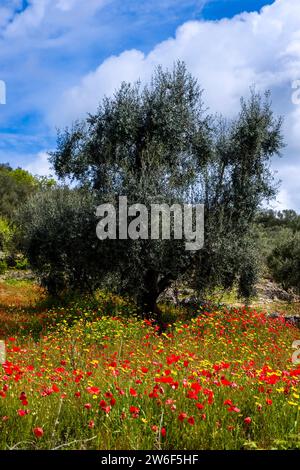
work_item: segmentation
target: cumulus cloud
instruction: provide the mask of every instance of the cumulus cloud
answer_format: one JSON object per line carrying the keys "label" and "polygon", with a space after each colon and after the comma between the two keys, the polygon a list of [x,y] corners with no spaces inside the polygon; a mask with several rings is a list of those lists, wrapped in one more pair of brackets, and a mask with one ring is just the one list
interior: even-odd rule
{"label": "cumulus cloud", "polygon": [[47,152],[40,152],[31,160],[30,164],[29,164],[25,166],[25,170],[29,171],[31,174],[41,176],[49,176],[53,175],[53,171],[51,171],[51,169],[50,164],[48,160],[49,156]]}
{"label": "cumulus cloud", "polygon": [[[135,50],[125,51],[118,56],[107,59],[94,71],[82,78],[81,83],[65,92],[61,108],[69,107],[68,116],[77,117],[78,109],[93,110],[97,101],[105,94],[109,94],[124,80],[140,79],[146,80],[150,77],[154,66],[159,64],[170,66],[178,59],[184,60],[190,70],[199,80],[205,91],[206,99],[212,110],[233,114],[238,108],[240,97],[249,91],[249,86],[254,84],[261,89],[272,88],[276,96],[284,86],[290,97],[292,80],[300,77],[300,4],[298,0],[277,0],[273,5],[264,7],[260,13],[244,13],[233,18],[216,21],[198,21],[188,22],[179,27],[175,36],[159,44],[147,55]],[[285,106],[297,114],[289,99]]]}
{"label": "cumulus cloud", "polygon": [[[171,67],[177,59],[183,60],[204,89],[204,98],[211,112],[220,112],[230,117],[237,113],[240,97],[248,94],[250,86],[254,84],[260,90],[271,89],[275,112],[284,115],[284,130],[287,147],[284,151],[284,158],[274,165],[283,183],[278,204],[300,209],[300,177],[300,140],[300,106],[292,102],[292,81],[300,79],[300,0],[279,0],[257,12],[240,14],[232,18],[218,21],[187,21],[178,28],[175,35],[151,48],[147,54],[137,49],[129,49],[105,59],[98,59],[102,44],[108,43],[113,36],[113,23],[106,24],[107,19],[115,18],[120,10],[117,26],[123,26],[122,19],[125,10],[137,19],[141,28],[147,28],[147,18],[156,19],[164,14],[179,16],[180,8],[189,8],[199,13],[204,4],[211,0],[155,0],[143,3],[136,0],[127,0],[126,5],[120,0],[29,0],[25,3],[21,0],[1,0],[0,11],[0,61],[2,66],[1,77],[7,83],[8,105],[1,108],[0,125],[6,129],[10,123],[13,129],[22,129],[24,122],[31,122],[29,133],[51,139],[55,136],[55,127],[62,127],[96,109],[103,96],[112,94],[122,81],[148,81],[156,65]],[[38,154],[32,161],[32,169],[45,168],[47,160],[39,150],[53,145],[52,141],[32,150]],[[12,147],[12,138],[7,136],[5,151]]]}
{"label": "cumulus cloud", "polygon": [[292,102],[292,82],[300,78],[300,0],[276,0],[272,5],[266,6],[259,12],[243,13],[232,18],[218,21],[195,21],[187,22],[177,29],[175,37],[170,38],[158,44],[146,55],[137,50],[127,50],[119,55],[108,58],[93,71],[84,76],[77,85],[65,90],[61,98],[49,112],[49,121],[63,126],[80,117],[84,116],[86,112],[94,112],[102,96],[112,94],[122,81],[133,81],[139,79],[144,82],[149,79],[155,66],[159,64],[170,68],[177,59],[184,60],[190,70],[198,79],[204,90],[204,98],[212,112],[220,112],[230,117],[237,112],[241,96],[248,96],[250,85],[255,85],[258,90],[271,89],[274,109],[285,118],[284,130],[287,147],[284,152],[284,159],[274,165],[279,171],[278,175],[283,181],[283,188],[279,194],[280,204],[300,209],[300,200],[297,196],[300,192],[300,142],[299,138],[300,124],[300,107]]}
{"label": "cumulus cloud", "polygon": [[17,0],[10,9],[14,11],[14,17],[2,32],[4,38],[8,37],[12,39],[22,36],[28,41],[28,38],[33,37],[37,38],[38,33],[46,37],[50,31],[53,35],[63,27],[81,23],[84,27],[84,20],[92,18],[96,11],[110,0],[89,0],[89,2],[82,2],[82,0],[28,0],[27,8],[19,9]]}

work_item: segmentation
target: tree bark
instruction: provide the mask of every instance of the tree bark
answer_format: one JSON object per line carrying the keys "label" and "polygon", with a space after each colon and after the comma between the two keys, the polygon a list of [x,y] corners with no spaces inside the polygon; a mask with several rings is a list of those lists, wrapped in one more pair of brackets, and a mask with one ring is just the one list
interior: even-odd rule
{"label": "tree bark", "polygon": [[161,316],[161,312],[157,304],[157,300],[160,294],[169,286],[171,282],[171,278],[165,277],[159,279],[159,275],[156,271],[152,270],[147,270],[145,277],[145,283],[146,289],[144,293],[141,297],[141,307],[146,318],[151,319],[155,319],[159,326],[163,329],[163,325]]}

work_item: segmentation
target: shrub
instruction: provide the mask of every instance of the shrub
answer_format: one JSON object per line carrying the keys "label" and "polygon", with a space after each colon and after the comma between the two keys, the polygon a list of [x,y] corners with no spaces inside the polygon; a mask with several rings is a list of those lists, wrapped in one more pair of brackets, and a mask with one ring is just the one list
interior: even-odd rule
{"label": "shrub", "polygon": [[268,265],[275,280],[281,284],[286,289],[293,289],[298,293],[300,293],[300,233],[296,232],[295,234],[291,233],[286,238],[279,241],[271,253],[268,258]]}

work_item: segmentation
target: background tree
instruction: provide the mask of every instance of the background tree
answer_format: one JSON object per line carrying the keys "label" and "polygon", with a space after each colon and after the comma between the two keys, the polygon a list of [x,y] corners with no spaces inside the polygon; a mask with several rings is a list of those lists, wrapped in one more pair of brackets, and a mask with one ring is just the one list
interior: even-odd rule
{"label": "background tree", "polygon": [[[186,252],[183,240],[97,240],[93,229],[93,239],[77,236],[81,229],[74,221],[73,228],[77,249],[72,251],[67,241],[62,245],[56,242],[56,230],[48,230],[52,213],[41,211],[38,216],[42,222],[32,227],[44,226],[43,235],[49,242],[43,245],[43,260],[37,263],[39,250],[33,256],[30,246],[34,247],[40,231],[33,228],[27,238],[27,251],[38,271],[60,253],[61,264],[70,265],[69,258],[80,255],[83,265],[90,259],[87,253],[95,245],[92,258],[98,260],[99,269],[89,275],[99,283],[112,273],[119,290],[133,295],[145,313],[155,311],[158,295],[175,280],[187,274],[200,293],[215,285],[230,287],[238,280],[242,294],[250,296],[255,279],[255,259],[252,248],[251,229],[255,214],[262,201],[274,195],[274,186],[269,168],[270,158],[279,153],[282,144],[281,121],[273,117],[268,94],[264,99],[253,91],[249,101],[241,101],[241,110],[237,119],[230,122],[207,115],[202,102],[202,92],[194,78],[188,73],[184,64],[178,63],[171,72],[158,68],[150,84],[144,87],[139,84],[123,84],[114,96],[103,100],[96,114],[59,133],[57,149],[50,158],[59,178],[69,177],[83,191],[88,191],[94,198],[94,204],[111,202],[117,204],[118,195],[127,195],[129,204],[142,203],[147,206],[151,203],[205,203],[205,248],[199,252]],[[28,210],[26,219],[34,221],[37,216],[34,211]],[[60,228],[63,224],[64,216],[60,219]],[[52,216],[57,225],[57,216]],[[62,233],[64,240],[69,238]]]}
{"label": "background tree", "polygon": [[18,214],[20,224],[22,232],[22,246],[30,262],[32,269],[37,272],[41,282],[51,295],[57,295],[70,289],[90,292],[98,287],[97,281],[102,268],[96,249],[95,227],[97,222],[94,212],[95,201],[93,195],[66,187],[54,188],[38,193],[31,198]]}
{"label": "background tree", "polygon": [[18,235],[16,229],[16,214],[29,198],[36,193],[54,185],[55,181],[51,178],[34,176],[27,171],[20,168],[14,169],[8,164],[0,164],[0,247],[2,263],[2,272],[8,267],[20,267],[24,268],[26,265],[26,260],[19,255]]}
{"label": "background tree", "polygon": [[27,171],[20,168],[12,169],[9,164],[0,164],[0,215],[10,221],[14,218],[14,214],[29,197],[35,193],[48,187],[55,185],[55,181],[51,178],[34,176]]}
{"label": "background tree", "polygon": [[300,232],[286,234],[285,239],[278,240],[267,261],[271,273],[274,280],[280,283],[284,289],[288,290],[293,289],[299,296],[300,292]]}

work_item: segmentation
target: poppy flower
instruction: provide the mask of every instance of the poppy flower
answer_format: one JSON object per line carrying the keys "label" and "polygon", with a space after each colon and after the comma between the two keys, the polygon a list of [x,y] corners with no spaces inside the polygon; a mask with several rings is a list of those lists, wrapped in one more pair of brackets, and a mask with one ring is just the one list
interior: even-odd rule
{"label": "poppy flower", "polygon": [[134,397],[138,396],[137,395],[137,393],[135,389],[131,388],[130,389],[130,395]]}
{"label": "poppy flower", "polygon": [[167,377],[157,377],[155,378],[155,382],[160,383],[173,384],[173,378],[169,376]]}
{"label": "poppy flower", "polygon": [[196,407],[200,410],[204,409],[204,405],[201,403],[196,403]]}
{"label": "poppy flower", "polygon": [[130,406],[129,410],[131,414],[132,413],[139,413],[140,411],[140,409],[139,408],[134,406]]}
{"label": "poppy flower", "polygon": [[100,389],[98,387],[92,386],[91,387],[87,387],[87,389],[85,390],[89,391],[87,392],[93,395],[98,395],[100,393]]}
{"label": "poppy flower", "polygon": [[252,421],[251,417],[246,417],[244,420],[244,422],[246,425],[250,425]]}
{"label": "poppy flower", "polygon": [[33,430],[33,432],[36,438],[41,438],[43,436],[44,432],[42,428],[40,427],[35,427]]}
{"label": "poppy flower", "polygon": [[195,420],[193,416],[192,416],[187,419],[189,420],[187,420],[190,425],[194,425],[195,424]]}
{"label": "poppy flower", "polygon": [[161,429],[161,435],[163,438],[166,437],[166,429],[167,428],[163,427]]}
{"label": "poppy flower", "polygon": [[111,406],[104,406],[106,407],[102,407],[102,410],[107,414],[109,414],[111,410]]}
{"label": "poppy flower", "polygon": [[197,393],[198,393],[202,390],[202,386],[199,383],[195,382],[196,383],[192,383],[191,388]]}
{"label": "poppy flower", "polygon": [[232,406],[233,404],[231,400],[229,399],[225,400],[223,403],[224,405],[228,405]]}
{"label": "poppy flower", "polygon": [[182,422],[187,418],[187,414],[183,412],[181,412],[178,416],[178,420]]}

